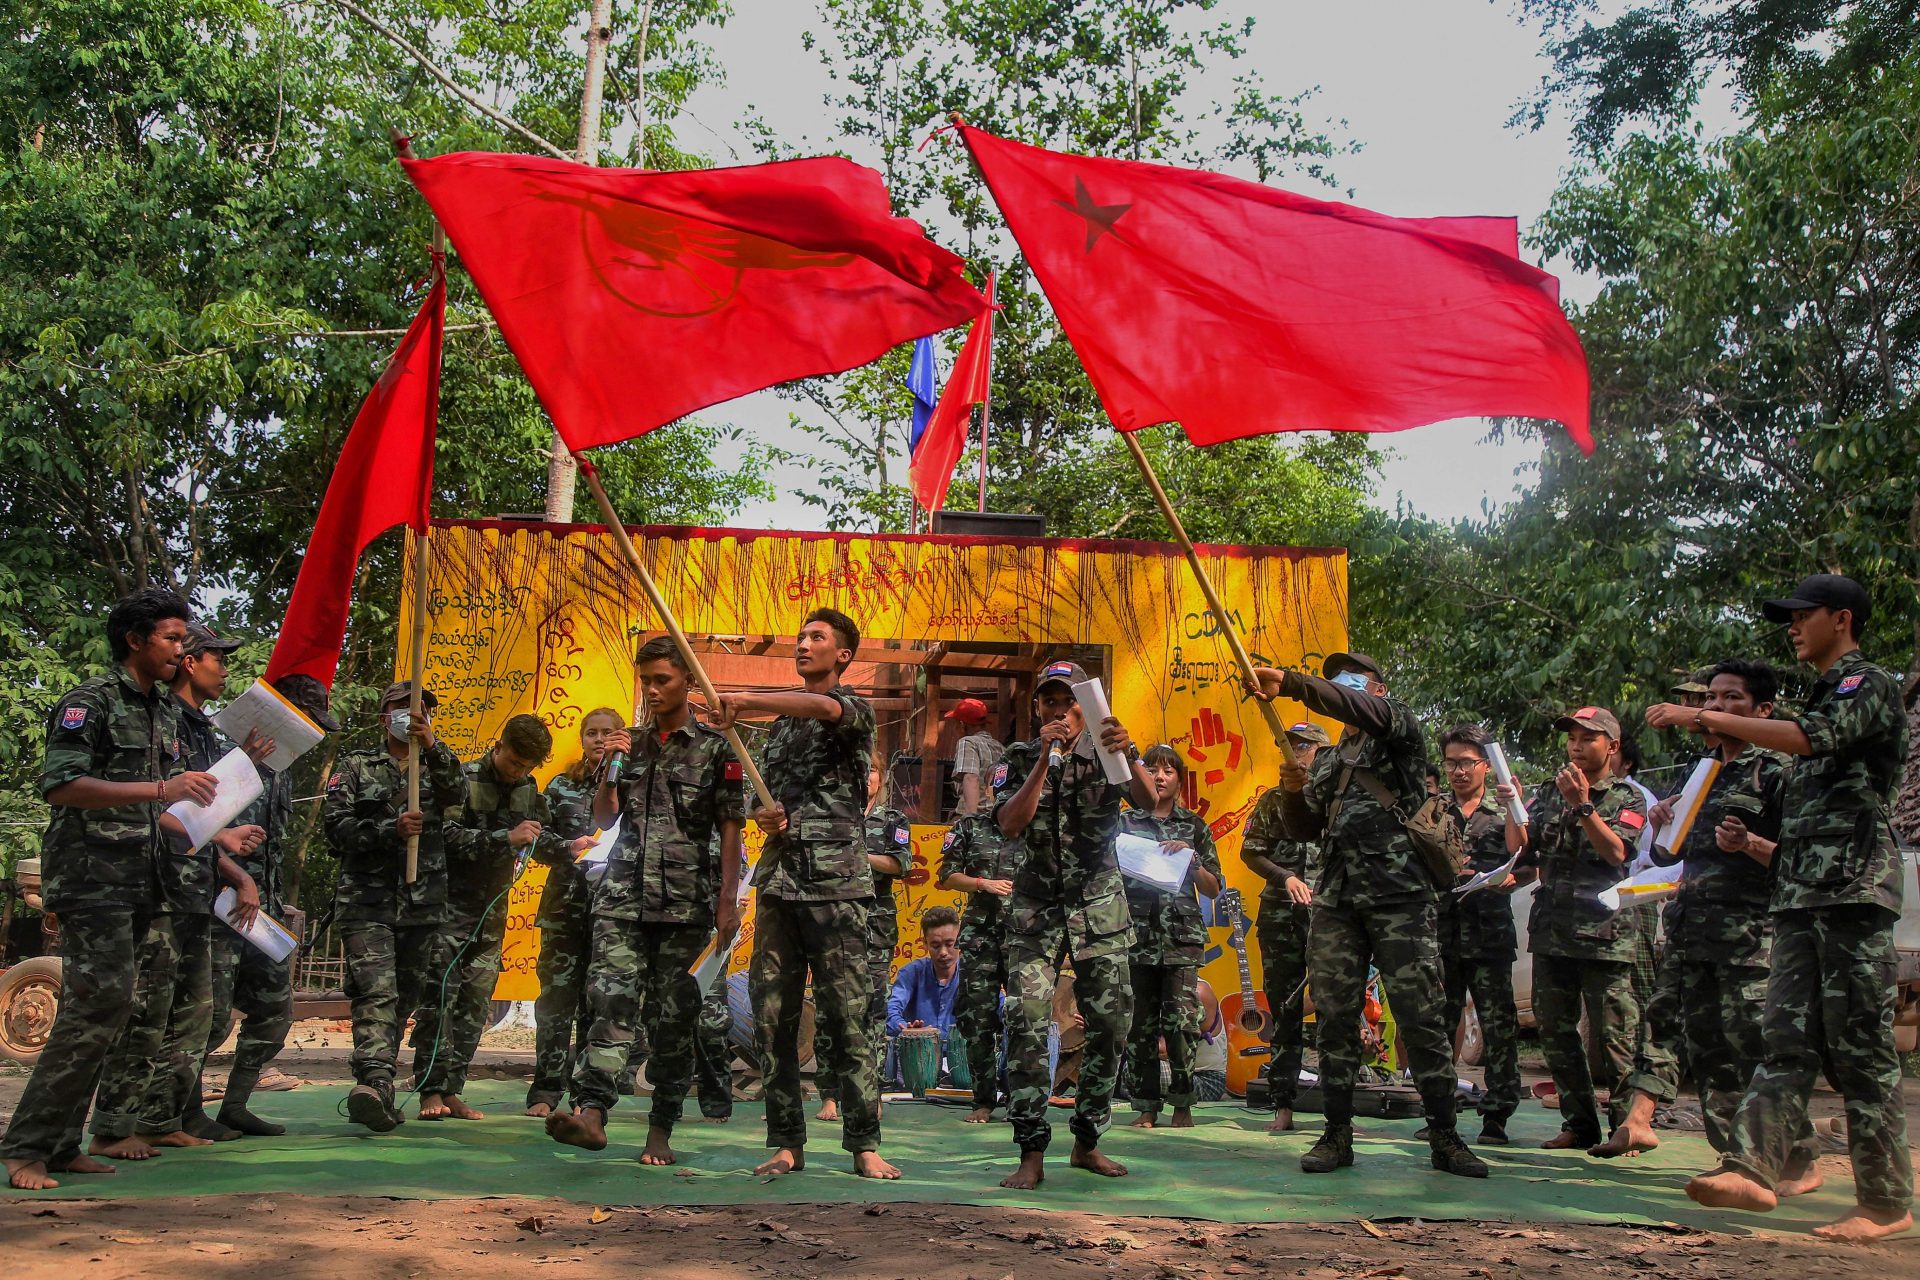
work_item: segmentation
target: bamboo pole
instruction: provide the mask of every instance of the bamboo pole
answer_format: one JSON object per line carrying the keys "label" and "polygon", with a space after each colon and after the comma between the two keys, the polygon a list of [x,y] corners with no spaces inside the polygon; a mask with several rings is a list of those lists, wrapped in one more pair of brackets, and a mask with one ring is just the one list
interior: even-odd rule
{"label": "bamboo pole", "polygon": [[[586,482],[620,551],[639,579],[643,592],[662,621],[709,705],[717,711],[720,706],[720,697],[676,617],[656,584],[614,509],[601,483],[597,468],[583,457],[576,457],[578,473]],[[760,772],[745,747],[736,728],[728,727],[724,734],[748,778],[762,807],[770,809],[776,804]]]}
{"label": "bamboo pole", "polygon": [[[1123,430],[1120,435],[1147,483],[1163,515],[1185,555],[1188,563],[1245,679],[1251,684],[1257,684],[1251,659],[1216,590],[1200,561],[1195,548],[1134,434]],[[1255,699],[1277,745],[1290,761],[1297,758],[1277,710],[1269,700]]]}
{"label": "bamboo pole", "polygon": [[[977,512],[984,513],[987,509],[988,458],[991,406],[991,386],[994,362],[992,345],[990,341],[986,357],[987,373],[985,395],[981,403],[980,454]],[[990,321],[995,298],[995,280],[990,272],[987,284],[988,316]]]}
{"label": "bamboo pole", "polygon": [[[417,722],[423,713],[424,671],[428,614],[427,605],[430,558],[429,536],[425,530],[414,530],[413,535],[413,564],[411,678],[409,701],[409,726]],[[407,810],[411,812],[419,811],[421,791],[421,759],[418,739],[409,736],[408,761]],[[405,879],[408,884],[416,882],[418,871],[419,834],[407,837]]]}

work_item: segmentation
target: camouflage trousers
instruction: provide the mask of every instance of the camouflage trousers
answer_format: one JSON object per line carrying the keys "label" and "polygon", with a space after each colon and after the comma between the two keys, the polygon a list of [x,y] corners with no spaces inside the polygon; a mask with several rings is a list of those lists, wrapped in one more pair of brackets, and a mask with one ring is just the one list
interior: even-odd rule
{"label": "camouflage trousers", "polygon": [[39,1160],[57,1170],[82,1153],[81,1145],[87,1113],[112,1048],[133,1007],[139,954],[148,931],[148,912],[122,908],[95,908],[60,913],[61,988],[57,1014],[46,1044],[18,1102],[0,1145],[0,1154],[9,1159]]}
{"label": "camouflage trousers", "polygon": [[1913,1176],[1907,1140],[1899,1058],[1892,1039],[1897,967],[1892,918],[1873,906],[1846,906],[1776,913],[1772,963],[1762,1023],[1763,1054],[1737,1112],[1725,1164],[1770,1186],[1791,1168],[1792,1149],[1807,1123],[1808,1102],[1823,1061],[1844,1100],[1857,1203],[1867,1209],[1900,1212],[1913,1200]]}
{"label": "camouflage trousers", "polygon": [[586,1045],[593,1017],[585,992],[592,945],[592,916],[586,902],[574,903],[559,921],[540,926],[540,948],[535,967],[540,992],[535,1002],[536,1040],[533,1076],[527,1095],[527,1106],[543,1103],[551,1107],[561,1101],[576,1066],[576,1054]]}
{"label": "camouflage trousers", "polygon": [[724,973],[716,978],[711,989],[703,996],[698,1014],[695,1039],[695,1068],[699,1106],[702,1116],[711,1119],[725,1119],[732,1115],[732,1070],[733,1052],[729,1039],[731,1028],[731,1012],[728,1004],[726,979]]}
{"label": "camouflage trousers", "polygon": [[844,1149],[856,1153],[877,1150],[880,1140],[878,1066],[868,1033],[873,988],[867,927],[868,902],[858,900],[833,902],[794,901],[762,894],[756,907],[754,948],[749,970],[749,993],[755,1017],[757,1046],[764,1075],[769,1148],[799,1148],[807,1141],[798,1043],[808,972],[812,973],[817,1020],[816,1053],[829,1080],[839,1080]]}
{"label": "camouflage trousers", "polygon": [[[892,963],[898,940],[897,917],[892,910],[869,910],[866,929],[867,939],[866,963],[871,993],[864,1014],[875,1075],[878,1081],[886,1055],[886,1014],[891,982]],[[823,1028],[815,1035],[816,1062],[827,1062],[833,1059],[833,1041],[831,1032]],[[840,1082],[830,1074],[817,1074],[819,1091],[823,1099],[837,1100],[841,1093]],[[883,1090],[887,1082],[880,1079]]]}
{"label": "camouflage trousers", "polygon": [[960,968],[961,986],[954,999],[954,1024],[964,1043],[972,1084],[974,1108],[990,1110],[997,1102],[1004,1024],[1001,1002],[1002,989],[1008,984],[1008,956],[999,925],[983,929],[963,921],[959,938],[962,961]]}
{"label": "camouflage trousers", "polygon": [[459,916],[444,925],[437,947],[447,974],[431,973],[416,1024],[414,1067],[416,1087],[421,1094],[458,1095],[464,1091],[468,1070],[491,1018],[493,993],[498,981],[507,918],[504,903],[480,917]]}
{"label": "camouflage trousers", "polygon": [[1305,1044],[1304,991],[1307,978],[1309,915],[1303,908],[1263,904],[1255,926],[1260,950],[1264,988],[1272,1021],[1272,1052],[1267,1073],[1271,1106],[1276,1109],[1293,1109]]}
{"label": "camouflage trousers", "polygon": [[[1174,1108],[1191,1107],[1195,1100],[1193,1066],[1202,1020],[1196,985],[1196,965],[1129,965],[1133,1011],[1126,1043],[1128,1090],[1133,1111],[1156,1116],[1163,1105]],[[1171,1076],[1163,1098],[1160,1065],[1160,1046],[1163,1041]]]}
{"label": "camouflage trousers", "polygon": [[1505,1121],[1520,1106],[1523,1086],[1518,1065],[1519,1023],[1513,984],[1513,959],[1498,956],[1448,955],[1443,957],[1446,1006],[1445,1027],[1458,1028],[1470,994],[1483,1038],[1484,1095],[1478,1110],[1483,1119]]}
{"label": "camouflage trousers", "polygon": [[199,1061],[211,1024],[211,991],[210,916],[164,912],[152,916],[140,952],[131,1015],[122,1027],[98,1086],[92,1130],[96,1137],[112,1140],[140,1133],[170,1133],[180,1128],[189,1096],[198,1080]]}
{"label": "camouflage trousers", "polygon": [[[1632,1069],[1640,1032],[1641,1010],[1634,993],[1634,962],[1585,959],[1535,954],[1533,962],[1533,1004],[1543,1053],[1559,1097],[1563,1129],[1590,1145],[1603,1138],[1595,1090],[1610,1090],[1610,1121],[1616,1125],[1625,1107],[1621,1086]],[[1584,1009],[1595,1050],[1591,1060],[1581,1036],[1579,1022]]]}
{"label": "camouflage trousers", "polygon": [[[1062,928],[1035,934],[1009,934],[1007,991],[1009,1119],[1021,1153],[1045,1151],[1052,1136],[1047,1110],[1052,1090],[1048,1045],[1053,999],[1067,940]],[[1084,1026],[1085,1040],[1070,1132],[1081,1145],[1094,1148],[1110,1123],[1112,1098],[1118,1075],[1123,1041],[1131,1024],[1133,996],[1125,948],[1126,933],[1090,948],[1095,954],[1073,956],[1075,1001]]]}
{"label": "camouflage trousers", "polygon": [[[368,921],[342,921],[336,926],[345,951],[345,987],[351,1003],[353,1048],[350,1063],[356,1084],[392,1084],[407,1019],[419,1010],[421,1031],[428,1028],[428,1011],[421,1008],[423,990],[437,1006],[445,963],[441,950],[442,928],[439,924],[390,924]],[[435,1036],[427,1033],[419,1041],[431,1045]]]}
{"label": "camouflage trousers", "polygon": [[1398,1042],[1412,1069],[1430,1127],[1451,1130],[1456,1121],[1456,1082],[1450,1038],[1442,1024],[1446,1001],[1438,949],[1436,908],[1433,902],[1416,900],[1359,907],[1314,905],[1311,912],[1309,956],[1320,1053],[1319,1062],[1325,1114],[1328,1124],[1350,1124],[1361,1053],[1361,1027],[1370,963],[1378,969],[1383,991],[1396,1019]]}
{"label": "camouflage trousers", "polygon": [[[1684,965],[1670,949],[1649,985],[1641,981],[1639,957],[1635,962],[1635,995],[1644,993],[1632,1066],[1619,1085],[1620,1092],[1638,1091],[1663,1106],[1673,1103],[1679,1095],[1681,1070],[1676,1048],[1683,1040]],[[1735,1106],[1746,1082],[1743,1075],[1732,1099]],[[1756,1006],[1752,1016],[1757,1028],[1759,1010]],[[1764,1000],[1764,969],[1760,994]],[[1749,1073],[1754,1059],[1745,1062]]]}
{"label": "camouflage trousers", "polygon": [[593,1021],[570,1086],[574,1108],[593,1107],[609,1114],[618,1100],[617,1078],[627,1063],[643,1010],[653,1032],[648,1071],[653,1090],[650,1125],[669,1132],[679,1120],[693,1079],[700,992],[689,970],[713,933],[702,925],[651,923],[595,915],[587,990]]}
{"label": "camouflage trousers", "polygon": [[238,1010],[242,1016],[231,1072],[236,1075],[260,1071],[283,1049],[293,1021],[292,968],[289,960],[275,961],[222,924],[216,922],[213,949],[213,1016],[205,1052],[210,1057],[228,1038],[232,1012]]}

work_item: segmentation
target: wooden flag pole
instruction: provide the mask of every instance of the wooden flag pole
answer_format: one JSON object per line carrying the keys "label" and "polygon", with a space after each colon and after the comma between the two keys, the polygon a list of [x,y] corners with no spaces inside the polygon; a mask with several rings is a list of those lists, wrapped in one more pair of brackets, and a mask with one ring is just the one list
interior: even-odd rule
{"label": "wooden flag pole", "polygon": [[[409,726],[417,722],[423,713],[424,675],[428,614],[427,605],[430,558],[429,535],[416,529],[413,533],[413,577],[411,636],[411,679],[409,699]],[[418,740],[409,736],[408,761],[407,809],[410,813],[419,810],[421,793],[421,760]],[[407,838],[405,876],[407,884],[415,883],[418,873],[419,834]]]}
{"label": "wooden flag pole", "polygon": [[[601,483],[597,468],[585,458],[575,454],[579,473],[585,480],[622,554],[636,574],[645,595],[667,629],[709,705],[717,711],[720,705],[720,697],[674,614],[656,584],[614,509]],[[775,803],[759,770],[747,751],[737,729],[729,726],[724,734],[748,778],[762,807],[772,809]]]}
{"label": "wooden flag pole", "polygon": [[[1120,431],[1120,435],[1149,486],[1163,516],[1176,538],[1243,675],[1248,682],[1257,684],[1251,659],[1216,590],[1200,561],[1195,548],[1158,479],[1149,461],[1132,432]],[[1277,744],[1290,760],[1297,758],[1278,713],[1271,700],[1255,699]]]}

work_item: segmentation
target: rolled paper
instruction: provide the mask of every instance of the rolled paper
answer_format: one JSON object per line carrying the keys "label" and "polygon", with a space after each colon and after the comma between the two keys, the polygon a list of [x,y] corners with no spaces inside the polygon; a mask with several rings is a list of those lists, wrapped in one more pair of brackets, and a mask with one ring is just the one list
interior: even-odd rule
{"label": "rolled paper", "polygon": [[1097,680],[1089,680],[1071,685],[1086,722],[1086,727],[1109,784],[1120,785],[1127,783],[1132,775],[1130,763],[1123,757],[1107,749],[1101,742],[1100,729],[1104,722],[1112,713],[1103,688]]}
{"label": "rolled paper", "polygon": [[1650,869],[1628,877],[1596,895],[1609,911],[1618,911],[1624,908],[1651,905],[1673,897],[1677,894],[1685,864],[1675,864]]}
{"label": "rolled paper", "polygon": [[1513,796],[1507,803],[1508,812],[1517,826],[1525,827],[1529,821],[1527,809],[1516,785],[1503,749],[1498,743],[1490,742],[1486,748],[1486,753],[1497,783],[1505,784],[1513,788]]}
{"label": "rolled paper", "polygon": [[1700,812],[1721,768],[1721,760],[1714,755],[1699,760],[1674,803],[1672,820],[1655,835],[1654,845],[1672,855],[1683,852],[1692,827]]}

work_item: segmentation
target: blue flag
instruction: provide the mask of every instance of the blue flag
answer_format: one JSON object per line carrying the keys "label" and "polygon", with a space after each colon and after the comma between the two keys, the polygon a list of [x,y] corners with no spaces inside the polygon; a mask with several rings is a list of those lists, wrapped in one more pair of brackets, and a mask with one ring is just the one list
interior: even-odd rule
{"label": "blue flag", "polygon": [[927,424],[933,413],[938,399],[938,373],[936,347],[932,337],[923,337],[916,340],[906,385],[913,396],[912,422],[909,439],[910,453],[918,447]]}

